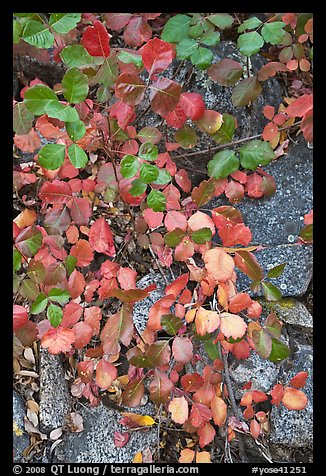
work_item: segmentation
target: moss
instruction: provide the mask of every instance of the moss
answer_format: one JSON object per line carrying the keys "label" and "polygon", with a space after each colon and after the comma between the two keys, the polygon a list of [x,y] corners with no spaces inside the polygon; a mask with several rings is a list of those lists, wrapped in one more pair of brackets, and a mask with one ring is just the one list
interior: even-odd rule
{"label": "moss", "polygon": [[295,307],[295,299],[291,298],[283,298],[275,302],[269,301],[267,301],[263,299],[259,299],[259,301],[261,305],[269,310],[276,310],[280,311],[283,309],[291,309]]}

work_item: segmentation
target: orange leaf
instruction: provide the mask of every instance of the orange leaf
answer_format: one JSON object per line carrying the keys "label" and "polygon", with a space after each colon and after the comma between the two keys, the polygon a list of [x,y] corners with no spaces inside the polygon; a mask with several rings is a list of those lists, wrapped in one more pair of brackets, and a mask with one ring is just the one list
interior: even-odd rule
{"label": "orange leaf", "polygon": [[247,325],[242,318],[236,315],[225,312],[221,314],[221,332],[227,337],[232,337],[233,339],[237,339],[243,337],[247,329]]}
{"label": "orange leaf", "polygon": [[291,387],[286,387],[284,391],[284,395],[282,399],[282,404],[283,402],[284,406],[290,410],[303,410],[306,406],[308,402],[308,399],[306,395],[301,391]]}
{"label": "orange leaf", "polygon": [[196,463],[211,463],[210,454],[209,452],[205,451],[201,452],[197,452],[196,455]]}
{"label": "orange leaf", "polygon": [[134,463],[142,463],[143,461],[142,453],[141,452],[137,452],[134,456],[132,462],[132,463],[136,464]]}
{"label": "orange leaf", "polygon": [[76,244],[78,240],[79,236],[79,231],[76,225],[70,225],[68,229],[66,230],[66,234],[68,242],[72,244]]}
{"label": "orange leaf", "polygon": [[183,396],[179,398],[174,398],[169,404],[168,408],[172,415],[172,417],[173,421],[177,423],[182,424],[188,419],[188,412],[189,414],[188,404],[185,398]]}
{"label": "orange leaf", "polygon": [[220,318],[218,313],[214,311],[207,310],[202,307],[200,307],[197,312],[195,321],[196,327],[196,332],[200,335],[204,335],[212,332],[218,328],[220,324]]}
{"label": "orange leaf", "polygon": [[219,426],[223,426],[226,420],[227,412],[227,406],[223,399],[220,397],[214,396],[211,402],[211,409],[213,417],[214,423]]}
{"label": "orange leaf", "polygon": [[75,333],[73,330],[64,328],[60,326],[56,328],[52,327],[44,335],[41,340],[41,346],[44,348],[48,348],[49,353],[54,354],[59,354],[62,352],[69,352],[72,348],[72,344],[75,340]]}
{"label": "orange leaf", "polygon": [[14,143],[18,148],[24,152],[28,152],[32,153],[33,152],[41,147],[41,141],[39,136],[35,131],[33,127],[27,134],[19,135],[15,134],[14,139]]}
{"label": "orange leaf", "polygon": [[71,249],[70,253],[71,255],[76,257],[77,261],[76,265],[79,267],[86,267],[92,262],[93,258],[93,252],[90,243],[86,240],[81,239],[77,241],[77,242]]}
{"label": "orange leaf", "polygon": [[213,220],[206,214],[202,212],[198,211],[197,210],[188,220],[188,225],[191,231],[196,231],[206,227],[211,229],[212,233],[212,237],[215,233],[215,226]]}
{"label": "orange leaf", "polygon": [[98,386],[102,389],[106,389],[110,387],[114,379],[115,380],[117,376],[117,368],[109,362],[105,360],[102,358],[98,363],[96,369],[96,382]]}
{"label": "orange leaf", "polygon": [[184,448],[186,449],[181,450],[179,459],[179,463],[192,463],[193,460],[195,456],[195,451],[188,448]]}
{"label": "orange leaf", "polygon": [[210,423],[207,423],[204,427],[200,428],[197,432],[199,437],[199,444],[201,448],[202,448],[208,444],[214,439],[216,432],[215,430]]}
{"label": "orange leaf", "polygon": [[147,415],[143,415],[127,412],[123,412],[121,413],[123,417],[126,417],[133,422],[134,422],[139,426],[151,426],[155,424],[155,420],[151,417]]}
{"label": "orange leaf", "polygon": [[208,272],[212,277],[217,284],[227,281],[232,275],[234,268],[234,262],[232,258],[223,250],[219,248],[214,248],[209,250],[204,254],[204,258],[205,266]]}
{"label": "orange leaf", "polygon": [[250,426],[250,432],[252,436],[256,439],[259,437],[261,430],[259,423],[258,423],[255,419],[251,421]]}
{"label": "orange leaf", "polygon": [[13,221],[21,228],[25,228],[34,224],[36,220],[37,216],[34,210],[31,210],[26,208],[26,209],[21,212]]}
{"label": "orange leaf", "polygon": [[297,373],[290,381],[289,384],[294,387],[297,388],[301,388],[306,384],[306,380],[308,376],[308,373],[304,371]]}

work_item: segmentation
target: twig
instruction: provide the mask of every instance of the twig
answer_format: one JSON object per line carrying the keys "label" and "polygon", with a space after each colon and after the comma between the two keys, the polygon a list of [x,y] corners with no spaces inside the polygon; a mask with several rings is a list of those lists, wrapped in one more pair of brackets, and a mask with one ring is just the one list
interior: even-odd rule
{"label": "twig", "polygon": [[167,286],[168,284],[169,286],[169,281],[167,279],[159,262],[150,244],[149,245],[149,249],[151,254],[154,259],[163,278]]}
{"label": "twig", "polygon": [[160,462],[160,439],[161,423],[161,419],[162,409],[163,405],[161,403],[158,412],[158,414],[157,419],[158,417],[157,435],[157,462]]}

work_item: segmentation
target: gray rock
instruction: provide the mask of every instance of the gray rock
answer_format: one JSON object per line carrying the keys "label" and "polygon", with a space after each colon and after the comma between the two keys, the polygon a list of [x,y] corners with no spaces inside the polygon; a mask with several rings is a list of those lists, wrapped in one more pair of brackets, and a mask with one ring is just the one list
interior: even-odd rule
{"label": "gray rock", "polygon": [[[289,246],[285,244],[284,245],[270,246],[262,250],[255,252],[255,256],[266,274],[271,264],[272,266],[286,262],[287,263],[281,276],[280,277],[266,280],[271,282],[281,290],[283,296],[298,297],[303,295],[307,290],[312,277],[313,263],[313,250],[311,245],[299,245]],[[237,272],[238,278],[236,282],[238,291],[247,290],[251,296],[264,296],[262,291],[254,293],[248,289],[252,280],[238,269]],[[250,220],[245,223],[250,226]]]}
{"label": "gray rock", "polygon": [[306,384],[302,389],[308,398],[308,403],[305,409],[300,411],[290,411],[281,403],[277,408],[274,404],[271,413],[271,426],[270,443],[277,445],[286,446],[293,448],[300,448],[311,447],[313,442],[313,387],[312,383],[313,371],[313,355],[311,346],[297,344],[297,349],[292,357],[292,362],[286,362],[282,367],[283,372],[280,376],[285,383],[289,382],[291,378],[301,371],[308,371],[308,376]]}
{"label": "gray rock", "polygon": [[259,300],[260,303],[267,312],[275,312],[279,319],[284,323],[291,326],[300,327],[300,329],[308,333],[312,333],[313,327],[313,317],[302,302],[292,298],[285,298],[278,302],[269,302],[262,299]]}
{"label": "gray rock", "polygon": [[46,433],[63,425],[66,414],[71,411],[71,397],[67,382],[64,376],[64,370],[60,356],[50,354],[45,350],[41,348],[40,353],[40,411],[39,415],[40,425],[40,430]]}
{"label": "gray rock", "polygon": [[20,395],[17,392],[13,391],[13,422],[17,424],[18,429],[24,432],[21,436],[17,436],[17,434],[13,431],[13,453],[14,451],[13,460],[15,462],[24,462],[28,461],[22,455],[24,449],[30,444],[28,435],[24,431],[24,417],[26,413],[24,402]]}
{"label": "gray rock", "polygon": [[[131,431],[129,440],[127,444],[121,448],[117,448],[114,443],[114,432],[125,432],[129,430],[118,422],[122,417],[119,411],[108,408],[101,404],[97,407],[93,408],[88,408],[82,405],[78,410],[84,420],[84,431],[80,433],[67,433],[63,445],[59,445],[56,449],[56,456],[59,462],[90,463],[131,463],[133,458],[136,453],[148,447],[154,453],[157,443],[157,429],[153,428],[137,431]],[[134,413],[153,415],[155,407],[151,404],[146,404],[144,407],[129,409]]]}
{"label": "gray rock", "polygon": [[148,317],[148,313],[150,308],[153,304],[164,296],[164,290],[166,285],[160,273],[156,273],[153,271],[146,275],[137,282],[137,288],[143,289],[154,283],[158,286],[154,291],[151,292],[149,296],[141,301],[136,302],[134,306],[133,315],[134,324],[139,332],[142,332],[145,328],[147,323]]}

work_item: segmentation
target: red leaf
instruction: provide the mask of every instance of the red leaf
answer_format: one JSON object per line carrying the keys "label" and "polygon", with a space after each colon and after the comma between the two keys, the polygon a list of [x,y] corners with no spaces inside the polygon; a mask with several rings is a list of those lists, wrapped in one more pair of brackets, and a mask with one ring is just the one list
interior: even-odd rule
{"label": "red leaf", "polygon": [[115,297],[119,299],[121,301],[125,303],[133,303],[141,300],[145,298],[149,295],[149,293],[155,289],[156,289],[156,284],[153,284],[144,289],[129,289],[126,291],[124,291],[120,289],[114,288],[110,290],[107,294],[107,297]]}
{"label": "red leaf", "polygon": [[92,208],[91,210],[90,202],[85,198],[73,197],[72,200],[68,206],[70,210],[71,217],[77,225],[87,225],[90,217],[91,217],[92,213]]}
{"label": "red leaf", "polygon": [[199,307],[196,314],[196,322],[195,320],[196,328],[196,332],[200,335],[204,335],[207,333],[211,333],[219,327],[220,323],[220,319],[219,314],[215,311],[207,310],[202,307]]}
{"label": "red leaf", "polygon": [[73,329],[75,333],[75,338],[74,347],[77,349],[81,349],[87,345],[90,341],[93,335],[93,330],[90,325],[89,325],[83,321],[79,322],[77,322],[73,327]]}
{"label": "red leaf", "polygon": [[230,247],[239,244],[246,246],[252,241],[252,235],[250,229],[241,223],[242,224],[237,224],[233,226],[227,226],[219,228],[218,233],[222,241],[223,246]]}
{"label": "red leaf", "polygon": [[134,327],[130,307],[124,304],[121,308],[118,313],[113,315],[109,317],[106,323],[101,332],[100,338],[103,345],[103,351],[109,355],[114,355],[120,352],[120,341],[123,345],[127,346],[129,345],[134,333]]}
{"label": "red leaf", "polygon": [[198,211],[197,210],[188,220],[188,225],[190,230],[192,231],[196,231],[206,227],[211,229],[212,235],[213,237],[215,233],[215,226],[213,221],[210,217],[210,216],[205,213]]}
{"label": "red leaf", "polygon": [[70,244],[75,244],[78,240],[79,236],[79,232],[78,228],[74,225],[70,225],[66,232],[67,239]]}
{"label": "red leaf", "polygon": [[254,390],[252,392],[252,397],[254,402],[257,403],[265,401],[269,398],[267,396],[264,392],[260,391]]}
{"label": "red leaf", "polygon": [[49,353],[54,354],[58,354],[62,352],[68,352],[72,349],[72,345],[75,340],[75,334],[74,330],[68,329],[59,326],[56,328],[52,327],[49,331],[44,334],[41,340],[41,346],[48,349]]}
{"label": "red leaf", "polygon": [[61,323],[61,327],[67,328],[71,327],[78,322],[83,313],[83,309],[80,304],[71,301],[65,305],[63,309],[63,318]]}
{"label": "red leaf", "polygon": [[84,289],[86,284],[85,279],[82,273],[77,270],[74,270],[71,274],[68,281],[68,288],[70,295],[72,299],[75,299],[80,296]]}
{"label": "red leaf", "polygon": [[109,225],[104,217],[98,219],[94,222],[90,228],[89,233],[89,243],[93,250],[104,254],[108,256],[115,256],[115,250],[113,237],[112,232]]}
{"label": "red leaf", "polygon": [[180,187],[185,193],[189,193],[190,192],[192,188],[192,184],[187,171],[183,169],[180,169],[175,175],[174,177],[177,183]]}
{"label": "red leaf", "polygon": [[124,32],[123,37],[125,43],[132,47],[140,46],[151,38],[152,34],[152,30],[148,23],[144,19],[143,17],[139,16],[134,16],[130,21],[127,26]]}
{"label": "red leaf", "polygon": [[106,389],[110,387],[114,379],[115,380],[117,376],[117,368],[109,362],[103,358],[98,362],[96,369],[96,382],[98,386],[102,389]]}
{"label": "red leaf", "polygon": [[243,293],[239,293],[232,297],[231,298],[229,302],[229,310],[233,313],[238,313],[249,307],[253,302],[251,298],[248,293],[244,292]]}
{"label": "red leaf", "polygon": [[116,97],[123,99],[127,104],[134,105],[138,104],[142,101],[144,94],[145,89],[145,85],[143,81],[136,74],[132,74],[124,73],[119,76],[116,82],[115,93]]}
{"label": "red leaf", "polygon": [[18,305],[14,305],[13,308],[13,330],[14,332],[18,329],[24,326],[28,320],[28,313],[25,307]]}
{"label": "red leaf", "polygon": [[219,228],[228,225],[233,225],[243,223],[243,219],[240,211],[235,208],[231,206],[221,206],[212,210],[212,218],[217,228]]}
{"label": "red leaf", "polygon": [[32,153],[41,147],[41,140],[39,136],[35,131],[33,127],[27,134],[20,135],[16,134],[15,133],[14,139],[14,143],[21,151],[26,152]]}
{"label": "red leaf", "polygon": [[120,285],[123,290],[135,289],[136,287],[136,281],[137,273],[136,271],[129,268],[124,267],[120,267],[120,268],[117,273],[117,278]]}
{"label": "red leaf", "polygon": [[127,385],[122,395],[122,400],[124,404],[130,407],[137,407],[140,403],[144,395],[144,388],[143,379],[141,378],[133,378]]}
{"label": "red leaf", "polygon": [[198,390],[202,387],[204,382],[202,377],[197,373],[196,372],[192,374],[187,374],[181,377],[181,383],[183,387],[186,392],[194,392]]}
{"label": "red leaf", "polygon": [[116,102],[109,108],[110,112],[110,116],[117,119],[119,127],[121,127],[121,129],[125,130],[128,125],[136,118],[136,116],[134,112],[134,108],[127,104],[121,100],[120,100]]}
{"label": "red leaf", "polygon": [[18,328],[15,333],[18,338],[21,342],[24,347],[31,347],[34,341],[36,341],[38,337],[38,329],[37,324],[29,320],[23,325],[23,326]]}
{"label": "red leaf", "polygon": [[175,57],[175,48],[170,44],[163,41],[156,37],[156,38],[150,40],[146,43],[142,49],[142,57],[143,63],[145,67],[149,73],[149,77],[152,78],[152,76],[164,71],[165,71]]}
{"label": "red leaf", "polygon": [[180,95],[182,90],[179,84],[169,79],[163,78],[150,85],[151,92],[150,93],[151,106],[153,111],[162,116],[165,116],[175,108],[179,101]]}
{"label": "red leaf", "polygon": [[226,58],[212,65],[208,69],[208,73],[209,77],[220,84],[224,86],[229,86],[233,85],[240,79],[242,75],[243,69],[240,63],[230,59]]}
{"label": "red leaf", "polygon": [[253,419],[250,423],[250,432],[252,436],[256,439],[259,437],[261,430],[261,428],[257,420]]}
{"label": "red leaf", "polygon": [[84,319],[85,323],[89,325],[92,329],[94,335],[98,335],[100,331],[100,322],[102,318],[102,312],[100,307],[96,306],[92,306],[88,308],[85,308],[84,315]]}
{"label": "red leaf", "polygon": [[160,330],[162,329],[161,322],[161,317],[165,314],[169,314],[170,307],[174,304],[175,300],[174,296],[172,295],[167,295],[162,298],[152,305],[149,311],[148,317],[147,328],[153,331]]}
{"label": "red leaf", "polygon": [[230,180],[230,181],[225,189],[225,194],[231,203],[234,204],[238,203],[243,199],[244,195],[244,189],[243,185],[236,181],[232,180]]}
{"label": "red leaf", "polygon": [[105,20],[106,26],[110,29],[114,31],[121,29],[128,24],[132,17],[132,13],[106,13],[105,16]]}
{"label": "red leaf", "polygon": [[69,203],[72,198],[72,193],[71,188],[68,183],[63,181],[57,180],[53,180],[53,182],[44,182],[40,189],[39,196],[42,201],[53,204],[56,203]]}
{"label": "red leaf", "polygon": [[[200,183],[199,187],[194,188],[191,194],[191,197],[194,203],[199,207],[208,203],[215,194],[216,180],[214,179],[208,179],[210,180],[205,180]],[[225,179],[226,181],[227,183],[227,179]],[[223,190],[224,192],[224,187]]]}
{"label": "red leaf", "polygon": [[[81,267],[87,267],[92,262],[93,258],[93,252],[90,243],[86,240],[81,239],[72,247],[70,253],[71,255],[76,257],[77,261],[76,266]],[[103,220],[105,219],[101,219],[99,220]]]}
{"label": "red leaf", "polygon": [[246,340],[243,339],[242,341],[238,342],[233,344],[232,353],[237,359],[247,359],[250,355],[250,349],[249,345]]}
{"label": "red leaf", "polygon": [[187,284],[189,279],[189,273],[184,273],[186,274],[181,275],[165,288],[165,294],[167,295],[172,294],[176,300],[177,297]]}
{"label": "red leaf", "polygon": [[180,96],[180,100],[179,104],[188,118],[192,119],[194,121],[198,120],[204,113],[205,109],[205,104],[202,97],[199,93],[182,93]]}
{"label": "red leaf", "polygon": [[180,104],[180,100],[175,108],[170,112],[166,115],[164,116],[168,125],[170,126],[178,129],[182,127],[185,123],[187,119],[187,117],[183,109]]}
{"label": "red leaf", "polygon": [[202,448],[211,442],[212,442],[215,436],[216,432],[215,430],[210,423],[207,423],[206,425],[198,430],[199,442],[200,447]]}
{"label": "red leaf", "polygon": [[149,227],[149,228],[154,229],[160,227],[162,224],[164,215],[163,212],[155,212],[151,209],[150,208],[146,208],[143,212],[143,216],[145,220]]}
{"label": "red leaf", "polygon": [[194,245],[193,241],[189,239],[189,237],[185,236],[182,240],[177,246],[175,249],[175,259],[178,261],[187,261],[188,259],[189,258],[193,256],[194,252]]}
{"label": "red leaf", "polygon": [[176,397],[172,399],[168,408],[172,415],[172,418],[175,423],[183,424],[188,418],[188,412],[189,412],[187,400],[183,396],[179,398]]}
{"label": "red leaf", "polygon": [[166,199],[166,209],[169,210],[178,210],[181,208],[180,203],[180,198],[181,196],[179,190],[172,184],[170,184],[164,189],[163,194],[165,195]]}
{"label": "red leaf", "polygon": [[233,179],[241,183],[241,184],[245,184],[247,181],[247,175],[246,173],[239,170],[238,170],[229,175],[233,178]]}
{"label": "red leaf", "polygon": [[183,213],[176,211],[172,211],[172,210],[167,212],[164,222],[165,227],[166,227],[168,232],[172,231],[177,228],[179,228],[183,231],[187,230],[188,223],[184,213]]}
{"label": "red leaf", "polygon": [[263,193],[261,189],[262,185],[262,179],[261,175],[260,175],[255,172],[252,174],[248,175],[247,184],[246,182],[245,189],[249,197],[254,198],[259,198],[263,196]]}
{"label": "red leaf", "polygon": [[273,119],[275,113],[275,109],[274,107],[269,105],[265,105],[262,112],[266,119],[271,120]]}
{"label": "red leaf", "polygon": [[186,449],[181,450],[180,455],[178,462],[181,463],[192,463],[196,453],[195,451],[188,448],[184,448]]}
{"label": "red leaf", "polygon": [[313,141],[313,114],[312,110],[309,110],[303,117],[302,121],[300,125],[300,129],[302,130],[304,137],[306,141],[312,143]]}
{"label": "red leaf", "polygon": [[289,117],[303,117],[306,113],[312,109],[313,105],[313,94],[304,94],[296,99],[287,107],[285,111]]}
{"label": "red leaf", "polygon": [[234,268],[234,262],[232,258],[222,249],[218,248],[213,248],[205,253],[203,257],[205,263],[205,267],[216,283],[217,284],[224,282],[231,278]]}
{"label": "red leaf", "polygon": [[276,384],[270,393],[273,398],[272,397],[271,403],[276,405],[277,406],[279,405],[283,397],[284,393],[284,387],[280,384]]}
{"label": "red leaf", "polygon": [[154,373],[154,377],[149,387],[150,394],[151,400],[158,404],[165,403],[170,399],[170,395],[172,390],[174,389],[174,385],[172,381],[168,377],[166,374],[157,369],[155,369]]}
{"label": "red leaf", "polygon": [[212,417],[212,413],[210,409],[205,405],[201,404],[202,403],[193,402],[189,418],[192,425],[197,428],[208,422]]}
{"label": "red leaf", "polygon": [[94,21],[93,26],[87,27],[83,34],[81,42],[84,47],[91,56],[109,57],[110,52],[110,47],[109,42],[110,36],[107,31],[104,25],[99,21]]}
{"label": "red leaf", "polygon": [[304,371],[302,371],[297,374],[290,380],[289,385],[290,385],[296,388],[302,388],[306,384],[306,380],[308,376],[308,373]]}
{"label": "red leaf", "polygon": [[125,446],[128,442],[130,438],[130,433],[126,432],[120,433],[122,432],[114,431],[114,444],[117,448],[121,448]]}
{"label": "red leaf", "polygon": [[193,345],[189,338],[187,337],[176,336],[174,340],[173,339],[172,350],[173,355],[177,362],[184,364],[188,363],[191,359],[193,355]]}
{"label": "red leaf", "polygon": [[82,361],[77,364],[78,377],[79,376],[83,382],[87,384],[87,383],[91,382],[94,370],[94,362],[93,360],[90,360],[86,361]]}
{"label": "red leaf", "polygon": [[234,258],[234,262],[237,267],[247,275],[254,281],[259,281],[263,278],[264,274],[262,269],[253,253],[246,251],[236,251]]}
{"label": "red leaf", "polygon": [[276,72],[283,71],[287,71],[287,70],[286,66],[282,63],[278,62],[269,62],[263,66],[258,72],[258,80],[260,81],[264,81],[268,79],[268,77],[272,77],[275,76]]}
{"label": "red leaf", "polygon": [[250,318],[254,319],[258,319],[260,316],[262,311],[262,307],[260,303],[257,301],[252,301],[252,303],[247,309],[247,314]]}

